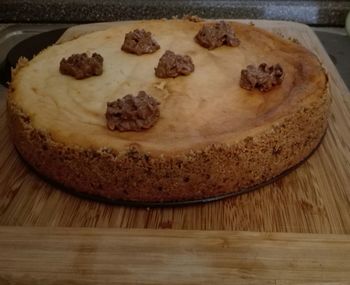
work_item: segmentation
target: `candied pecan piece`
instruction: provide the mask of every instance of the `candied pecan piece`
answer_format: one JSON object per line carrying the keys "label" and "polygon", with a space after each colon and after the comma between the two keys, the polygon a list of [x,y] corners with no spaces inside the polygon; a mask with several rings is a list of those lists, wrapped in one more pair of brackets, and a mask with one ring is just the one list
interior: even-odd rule
{"label": "candied pecan piece", "polygon": [[266,63],[262,63],[257,67],[253,65],[248,65],[247,68],[241,71],[240,86],[245,89],[250,90],[256,88],[262,92],[266,92],[272,89],[273,87],[282,83],[284,77],[284,73],[282,67],[278,64],[268,67]]}
{"label": "candied pecan piece", "polygon": [[103,57],[99,54],[95,53],[94,52],[90,58],[86,53],[76,54],[71,55],[68,59],[63,58],[60,63],[60,67],[59,69],[62,74],[71,76],[77,79],[84,79],[93,76],[101,75],[103,71]]}
{"label": "candied pecan piece", "polygon": [[195,37],[197,43],[206,48],[210,50],[214,49],[223,45],[234,47],[238,46],[240,43],[239,39],[237,38],[233,29],[229,23],[222,21],[215,23],[204,24],[200,30]]}
{"label": "candied pecan piece", "polygon": [[162,78],[174,78],[181,75],[187,75],[193,72],[194,70],[194,65],[190,56],[186,55],[182,56],[183,55],[178,55],[171,51],[167,50],[162,56],[159,61],[158,65],[155,69],[155,73],[157,77]]}
{"label": "candied pecan piece", "polygon": [[138,55],[154,53],[156,51],[160,48],[160,45],[152,38],[152,34],[149,32],[147,32],[143,29],[135,29],[134,31],[130,32],[125,35],[125,39],[121,49],[126,52],[136,54]]}
{"label": "candied pecan piece", "polygon": [[140,131],[151,128],[157,121],[159,119],[160,113],[158,105],[160,104],[156,99],[150,96],[143,91],[140,91],[136,97],[130,94],[127,95],[122,98],[112,102],[107,102],[107,111],[105,115],[107,120],[107,126],[110,130],[129,131]]}

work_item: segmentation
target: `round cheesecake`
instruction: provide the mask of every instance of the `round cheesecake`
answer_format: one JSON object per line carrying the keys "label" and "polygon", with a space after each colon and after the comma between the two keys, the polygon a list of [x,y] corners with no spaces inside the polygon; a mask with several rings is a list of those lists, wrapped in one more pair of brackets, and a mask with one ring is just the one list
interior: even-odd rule
{"label": "round cheesecake", "polygon": [[[8,120],[14,144],[23,158],[41,174],[77,192],[114,200],[146,202],[161,202],[195,200],[236,193],[274,178],[308,157],[320,142],[327,127],[327,119],[330,100],[327,85],[327,76],[316,56],[300,45],[279,37],[256,27],[235,22],[229,22],[239,40],[239,46],[223,46],[213,49],[207,49],[197,43],[195,37],[205,22],[196,22],[185,20],[148,20],[116,23],[112,28],[87,34],[72,40],[49,47],[30,61],[20,61],[13,75],[8,97]],[[106,104],[130,94],[136,95],[141,90],[155,98],[159,104],[159,118],[153,127],[140,131],[113,131],[106,127]],[[267,92],[243,89],[240,85],[241,71],[249,65],[261,64],[282,66],[284,73],[283,82]],[[103,74],[80,80],[60,73],[59,64],[62,59],[78,53],[99,54],[103,57]],[[192,73],[174,78],[158,78],[154,73],[160,58],[167,50],[190,56],[195,67]],[[130,54],[121,49],[126,34],[136,29],[143,29],[152,33],[160,48],[153,53],[141,55]]]}

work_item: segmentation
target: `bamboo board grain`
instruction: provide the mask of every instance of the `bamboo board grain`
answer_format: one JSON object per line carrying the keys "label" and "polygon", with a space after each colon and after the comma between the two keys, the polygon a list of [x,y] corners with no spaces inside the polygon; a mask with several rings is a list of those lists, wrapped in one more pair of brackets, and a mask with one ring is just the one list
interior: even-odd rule
{"label": "bamboo board grain", "polygon": [[0,284],[75,284],[211,284],[257,284],[261,285],[312,284],[350,284],[350,235],[336,235],[238,232],[222,231],[147,230],[97,229],[82,228],[2,227],[0,231]]}
{"label": "bamboo board grain", "polygon": [[172,208],[135,208],[107,205],[74,197],[43,181],[22,162],[10,141],[6,121],[6,104],[3,95],[0,101],[0,225],[38,226],[141,228],[160,228],[206,230],[237,230],[318,233],[350,233],[350,94],[317,37],[310,28],[304,25],[290,22],[254,21],[256,25],[288,37],[296,38],[303,45],[316,53],[328,71],[332,96],[331,116],[329,120],[329,128],[322,144],[313,156],[294,172],[272,184],[248,194],[202,205]]}

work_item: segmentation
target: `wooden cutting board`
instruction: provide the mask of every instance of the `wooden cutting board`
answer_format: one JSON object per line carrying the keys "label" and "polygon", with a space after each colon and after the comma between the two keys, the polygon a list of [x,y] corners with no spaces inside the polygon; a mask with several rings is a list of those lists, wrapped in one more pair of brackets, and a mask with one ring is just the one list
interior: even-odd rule
{"label": "wooden cutting board", "polygon": [[350,235],[293,234],[289,233],[263,233],[216,231],[166,230],[137,230],[82,228],[2,227],[0,231],[0,285],[70,285],[151,284],[168,285],[179,284],[276,285],[350,285]]}
{"label": "wooden cutting board", "polygon": [[328,71],[333,102],[331,108],[328,131],[321,145],[314,155],[296,170],[278,181],[251,193],[206,204],[182,207],[154,208],[137,208],[109,205],[81,199],[66,193],[39,178],[21,159],[11,143],[6,122],[6,101],[3,95],[0,100],[0,226],[80,227],[141,228],[163,228],[191,230],[228,230],[274,232],[325,233],[350,234],[350,94],[324,49],[311,29],[305,25],[288,22],[254,21],[254,24],[288,37],[294,38],[318,55]]}

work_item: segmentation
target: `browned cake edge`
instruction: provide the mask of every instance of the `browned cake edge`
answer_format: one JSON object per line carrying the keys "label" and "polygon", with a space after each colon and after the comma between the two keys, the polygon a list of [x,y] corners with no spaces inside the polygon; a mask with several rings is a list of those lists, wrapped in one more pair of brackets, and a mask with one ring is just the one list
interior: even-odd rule
{"label": "browned cake edge", "polygon": [[50,135],[35,128],[32,124],[29,116],[21,110],[12,99],[11,95],[13,91],[11,87],[8,95],[8,120],[11,136],[17,149],[24,159],[43,175],[79,192],[116,200],[151,202],[159,202],[180,201],[202,199],[234,192],[265,182],[297,164],[308,156],[319,143],[327,127],[330,99],[327,85],[324,92],[314,100],[306,100],[295,113],[287,115],[269,127],[262,130],[253,137],[249,136],[241,140],[223,144],[213,144],[171,156],[153,157],[137,149],[131,148],[124,154],[107,148],[99,149],[87,149],[74,145],[67,145],[53,140]]}

